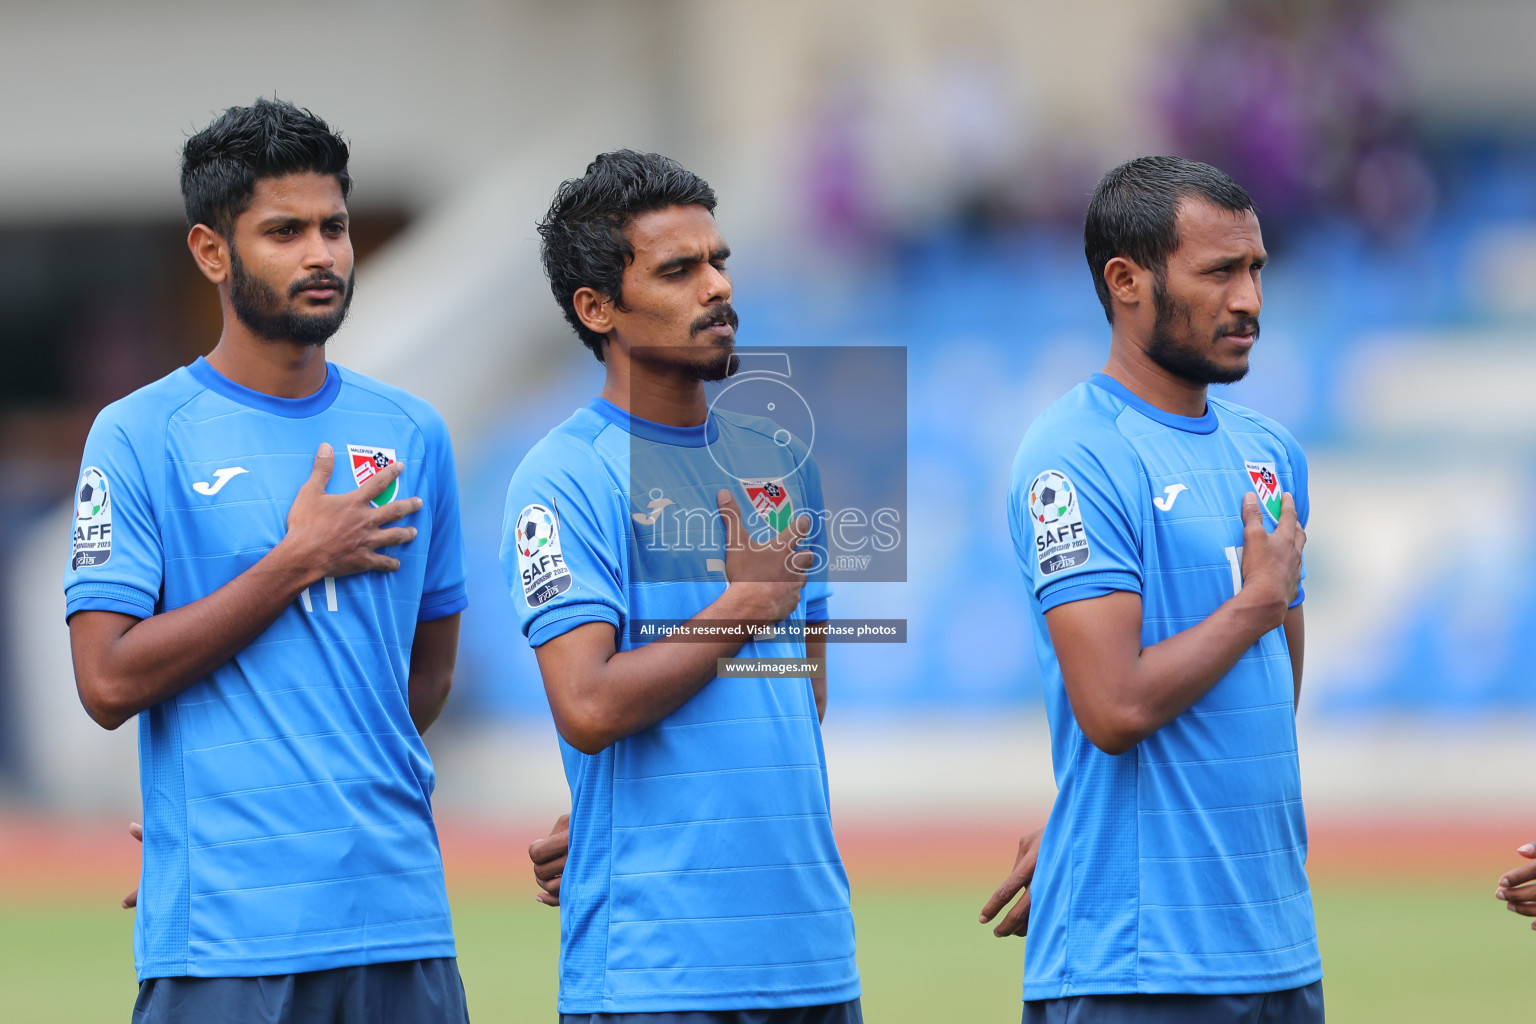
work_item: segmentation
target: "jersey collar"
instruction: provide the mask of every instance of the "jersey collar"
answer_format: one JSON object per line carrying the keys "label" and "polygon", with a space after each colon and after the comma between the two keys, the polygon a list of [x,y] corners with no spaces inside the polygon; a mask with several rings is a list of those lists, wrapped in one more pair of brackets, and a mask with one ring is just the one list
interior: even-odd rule
{"label": "jersey collar", "polygon": [[597,397],[586,407],[633,436],[658,443],[681,447],[705,447],[718,439],[718,427],[714,416],[709,416],[703,425],[688,427],[681,427],[658,423],[634,416],[602,397]]}
{"label": "jersey collar", "polygon": [[217,371],[205,358],[201,356],[186,368],[204,386],[242,405],[290,418],[306,418],[323,412],[333,404],[341,385],[340,374],[336,365],[326,362],[327,377],[322,387],[311,395],[299,398],[285,398],[256,391],[234,382]]}
{"label": "jersey collar", "polygon": [[1120,382],[1103,373],[1094,373],[1087,382],[1108,392],[1147,417],[1161,424],[1190,433],[1207,434],[1215,432],[1219,425],[1214,406],[1208,401],[1205,413],[1200,417],[1186,417],[1157,408],[1133,393]]}

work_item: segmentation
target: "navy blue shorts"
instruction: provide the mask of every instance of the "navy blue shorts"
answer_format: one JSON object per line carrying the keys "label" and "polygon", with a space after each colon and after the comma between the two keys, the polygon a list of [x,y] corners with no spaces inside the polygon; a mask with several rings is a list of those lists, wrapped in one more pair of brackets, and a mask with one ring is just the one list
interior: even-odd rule
{"label": "navy blue shorts", "polygon": [[1325,1024],[1322,982],[1318,981],[1303,987],[1267,993],[1232,995],[1091,995],[1024,1002],[1023,1024]]}
{"label": "navy blue shorts", "polygon": [[455,958],[439,958],[339,968],[275,976],[222,978],[171,977],[147,979],[141,983],[132,1018],[133,1024],[430,1024],[468,1024],[464,990]]}
{"label": "navy blue shorts", "polygon": [[860,999],[847,1002],[806,1007],[751,1010],[560,1014],[560,1024],[863,1024]]}

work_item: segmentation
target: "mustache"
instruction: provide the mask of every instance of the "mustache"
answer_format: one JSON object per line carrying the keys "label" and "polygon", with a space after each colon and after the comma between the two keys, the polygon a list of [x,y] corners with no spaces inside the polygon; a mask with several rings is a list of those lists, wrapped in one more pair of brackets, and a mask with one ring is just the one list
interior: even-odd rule
{"label": "mustache", "polygon": [[1259,339],[1260,331],[1260,326],[1258,318],[1253,316],[1243,316],[1233,321],[1221,325],[1215,334],[1218,338],[1230,335],[1250,335],[1255,342]]}
{"label": "mustache", "polygon": [[696,333],[720,325],[726,325],[735,330],[738,325],[739,317],[730,302],[722,302],[715,306],[707,313],[694,320],[690,326],[690,333]]}
{"label": "mustache", "polygon": [[303,291],[314,288],[333,288],[343,295],[347,290],[345,281],[333,273],[323,271],[312,275],[290,286],[289,293],[290,298],[296,297]]}

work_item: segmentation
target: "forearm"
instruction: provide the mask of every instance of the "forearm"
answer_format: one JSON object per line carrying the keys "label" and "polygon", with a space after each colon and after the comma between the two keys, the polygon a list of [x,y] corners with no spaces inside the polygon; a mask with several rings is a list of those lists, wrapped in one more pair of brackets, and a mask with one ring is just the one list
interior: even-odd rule
{"label": "forearm", "polygon": [[423,734],[440,715],[450,695],[455,670],[461,614],[454,613],[447,616],[418,623],[412,644],[408,688],[409,712],[419,734]]}
{"label": "forearm", "polygon": [[71,621],[72,648],[79,695],[94,720],[109,729],[184,690],[219,667],[259,636],[316,576],[279,546],[242,574],[205,597],[179,608],[136,621],[115,636],[108,631],[91,634],[76,629],[74,620],[93,612],[77,613]]}
{"label": "forearm", "polygon": [[[826,649],[826,623],[807,623],[806,654],[808,659],[821,661],[825,671]],[[812,688],[819,721],[824,721],[827,707],[827,678],[825,673],[820,677],[811,677]]]}
{"label": "forearm", "polygon": [[1253,606],[1233,597],[1202,622],[1142,651],[1135,672],[1125,682],[1119,698],[1131,708],[1141,727],[1132,745],[1176,718],[1207,693],[1265,633],[1274,628],[1268,616]]}
{"label": "forearm", "polygon": [[1294,691],[1294,705],[1299,707],[1299,698],[1302,686],[1304,658],[1305,635],[1303,605],[1299,605],[1288,610],[1284,623],[1284,629],[1292,667]]}
{"label": "forearm", "polygon": [[440,715],[445,706],[451,692],[452,677],[435,674],[420,673],[413,670],[408,685],[410,716],[419,734],[424,734]]}
{"label": "forearm", "polygon": [[1122,593],[1053,609],[1046,615],[1074,714],[1088,739],[1111,755],[1125,752],[1183,712],[1214,686],[1261,636],[1280,623],[1272,603],[1240,595],[1228,600],[1200,623],[1154,645],[1140,647],[1141,605],[1139,595]]}
{"label": "forearm", "polygon": [[[585,665],[580,662],[560,666],[550,663],[540,648],[540,664],[557,727],[566,741],[586,753],[596,753],[619,740],[648,728],[676,710],[715,677],[718,658],[735,656],[749,637],[744,631],[717,639],[662,639],[630,650],[610,652],[599,664]],[[749,623],[767,619],[748,596],[733,586],[688,622]]]}

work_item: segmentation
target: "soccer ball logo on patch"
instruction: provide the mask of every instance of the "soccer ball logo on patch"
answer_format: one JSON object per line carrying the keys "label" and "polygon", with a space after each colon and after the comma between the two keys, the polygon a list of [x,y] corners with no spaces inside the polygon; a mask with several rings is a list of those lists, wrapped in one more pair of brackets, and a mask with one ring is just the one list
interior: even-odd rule
{"label": "soccer ball logo on patch", "polygon": [[515,545],[519,555],[519,574],[528,608],[540,608],[571,588],[574,578],[561,553],[557,516],[544,506],[535,502],[526,506],[517,518]]}
{"label": "soccer ball logo on patch", "polygon": [[105,476],[96,467],[90,467],[83,473],[77,496],[77,518],[82,521],[92,520],[101,515],[108,507],[107,482]]}
{"label": "soccer ball logo on patch", "polygon": [[517,525],[517,543],[520,554],[525,557],[530,557],[553,544],[557,527],[555,519],[550,511],[538,505],[529,505],[520,516]]}
{"label": "soccer ball logo on patch", "polygon": [[1048,525],[1056,522],[1069,514],[1076,505],[1075,492],[1069,479],[1059,471],[1049,470],[1038,475],[1031,488],[1030,501],[1030,514],[1036,522]]}

